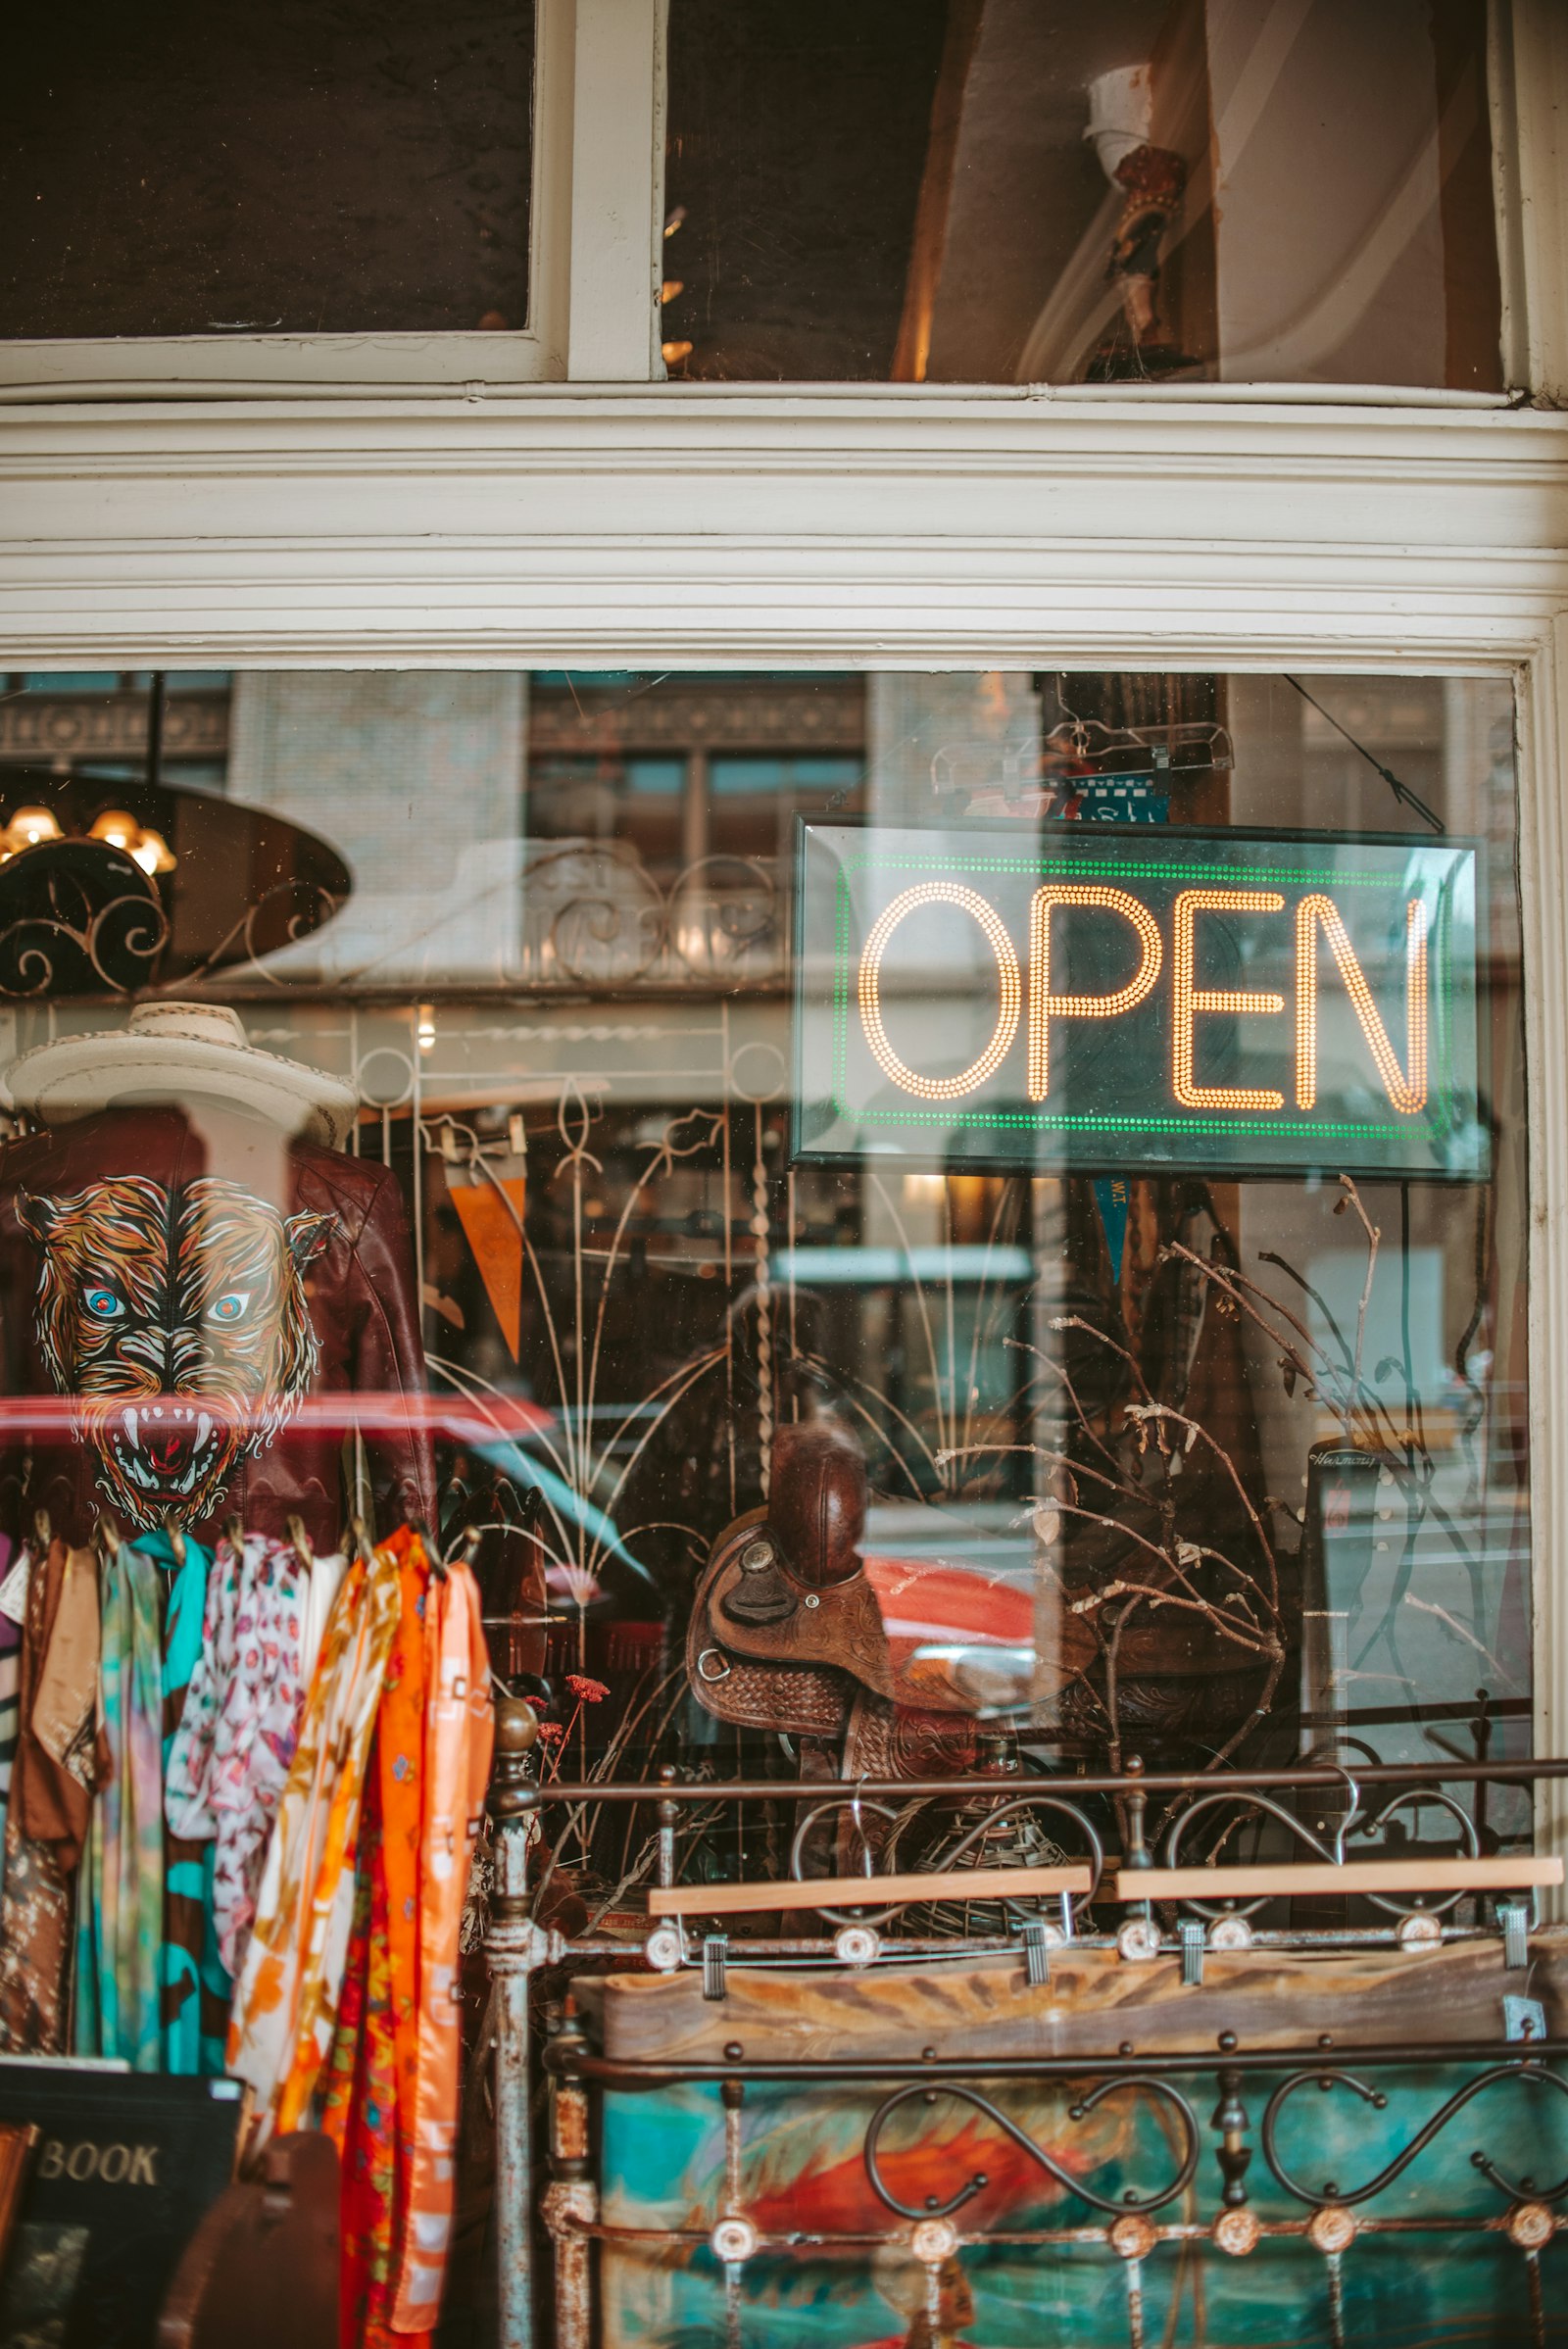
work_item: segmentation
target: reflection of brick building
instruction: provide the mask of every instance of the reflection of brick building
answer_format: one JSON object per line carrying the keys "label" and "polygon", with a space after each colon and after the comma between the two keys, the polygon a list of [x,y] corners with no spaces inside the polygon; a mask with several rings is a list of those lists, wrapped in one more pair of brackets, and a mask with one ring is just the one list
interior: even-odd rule
{"label": "reflection of brick building", "polygon": [[[72,674],[0,673],[0,770],[17,763],[108,780],[138,777],[145,771],[150,714],[150,674],[136,671]],[[191,788],[222,788],[228,754],[230,679],[220,671],[169,675],[163,722],[162,761],[170,779]]]}
{"label": "reflection of brick building", "polygon": [[234,797],[309,823],[338,846],[354,873],[355,893],[344,912],[290,962],[290,975],[304,982],[350,984],[362,976],[373,987],[482,980],[506,968],[515,952],[518,906],[507,864],[517,831],[526,730],[525,681],[516,671],[322,671],[302,673],[260,672],[236,678],[228,786]]}

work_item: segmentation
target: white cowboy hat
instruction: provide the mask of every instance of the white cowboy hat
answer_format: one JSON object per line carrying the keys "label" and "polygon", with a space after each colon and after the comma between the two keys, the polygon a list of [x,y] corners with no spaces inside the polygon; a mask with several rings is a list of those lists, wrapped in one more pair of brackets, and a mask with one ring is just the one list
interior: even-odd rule
{"label": "white cowboy hat", "polygon": [[351,1134],[359,1104],[351,1087],[319,1070],[251,1046],[237,1012],[227,1006],[163,1000],[136,1006],[123,1030],[63,1036],[21,1054],[4,1073],[3,1088],[12,1105],[54,1127],[131,1100],[176,1102],[196,1097],[224,1101],[329,1148],[342,1149]]}

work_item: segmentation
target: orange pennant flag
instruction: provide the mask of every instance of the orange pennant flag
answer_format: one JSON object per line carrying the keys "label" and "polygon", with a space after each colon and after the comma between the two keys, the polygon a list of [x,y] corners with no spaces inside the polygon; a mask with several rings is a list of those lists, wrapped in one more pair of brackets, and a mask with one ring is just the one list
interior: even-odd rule
{"label": "orange pennant flag", "polygon": [[497,1186],[489,1181],[452,1186],[449,1192],[514,1361],[518,1358],[523,1259],[520,1224],[524,1205],[525,1180],[514,1177]]}

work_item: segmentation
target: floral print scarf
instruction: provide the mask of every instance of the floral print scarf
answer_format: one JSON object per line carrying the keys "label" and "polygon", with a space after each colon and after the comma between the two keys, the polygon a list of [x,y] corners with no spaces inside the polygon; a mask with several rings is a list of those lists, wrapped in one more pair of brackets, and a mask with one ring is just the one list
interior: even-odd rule
{"label": "floral print scarf", "polygon": [[295,1752],[306,1692],[302,1664],[302,1639],[313,1569],[291,1544],[249,1535],[240,1547],[220,1542],[208,1587],[202,1654],[172,1749],[166,1797],[170,1829],[180,1835],[213,1842],[215,1923],[221,1961],[230,1976],[240,1973],[270,1832]]}
{"label": "floral print scarf", "polygon": [[228,2069],[252,2087],[255,2101],[255,2145],[301,2125],[331,2048],[354,1908],[356,1851],[367,1768],[382,1684],[401,1614],[399,1558],[385,1547],[348,1567],[331,1612],[262,1875],[253,1929],[237,1982],[228,2039]]}
{"label": "floral print scarf", "polygon": [[341,2336],[368,2349],[390,2349],[399,2338],[435,2331],[452,2222],[460,2054],[459,1939],[474,1843],[487,1785],[492,1736],[489,1672],[478,1587],[466,1565],[434,1571],[417,1536],[403,1534],[387,1546],[401,1559],[400,1618],[384,1684],[361,1844],[354,1925],[342,2008],[323,2101],[323,2123],[343,2157]]}

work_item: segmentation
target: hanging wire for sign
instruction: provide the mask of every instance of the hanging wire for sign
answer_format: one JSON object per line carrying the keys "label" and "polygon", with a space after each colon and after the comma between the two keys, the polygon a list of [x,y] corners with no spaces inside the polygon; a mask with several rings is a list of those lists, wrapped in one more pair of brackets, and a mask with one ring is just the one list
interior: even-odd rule
{"label": "hanging wire for sign", "polygon": [[1379,760],[1294,676],[1287,674],[1285,680],[1342,736],[1387,784],[1396,801],[1409,807],[1422,818],[1437,835],[1446,834],[1446,824],[1422,798],[1405,784],[1386,765]]}

